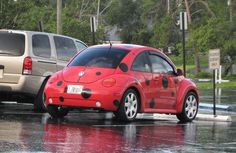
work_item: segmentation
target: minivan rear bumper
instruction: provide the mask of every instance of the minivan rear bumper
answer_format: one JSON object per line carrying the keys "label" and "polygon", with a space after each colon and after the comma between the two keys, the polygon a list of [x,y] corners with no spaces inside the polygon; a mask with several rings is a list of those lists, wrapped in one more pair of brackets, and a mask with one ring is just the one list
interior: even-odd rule
{"label": "minivan rear bumper", "polygon": [[5,96],[1,94],[8,94],[14,96],[14,94],[20,95],[19,94],[25,95],[29,95],[33,96],[37,95],[38,92],[42,83],[45,78],[45,77],[38,76],[26,75],[21,75],[19,80],[18,83],[12,83],[4,82],[4,83],[0,81],[0,97],[1,97]]}

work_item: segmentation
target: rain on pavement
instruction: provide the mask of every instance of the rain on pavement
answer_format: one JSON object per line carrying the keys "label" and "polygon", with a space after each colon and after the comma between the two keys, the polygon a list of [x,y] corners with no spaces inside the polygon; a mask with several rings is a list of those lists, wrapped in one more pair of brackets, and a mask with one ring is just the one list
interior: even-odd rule
{"label": "rain on pavement", "polygon": [[236,122],[221,122],[195,121],[191,123],[182,124],[175,120],[152,119],[151,114],[146,117],[140,118],[133,122],[127,123],[118,122],[113,118],[111,113],[88,113],[80,112],[77,110],[72,111],[68,116],[63,119],[53,119],[46,113],[35,113],[32,111],[33,105],[17,104],[0,104],[0,152],[63,152],[70,153],[79,152],[83,153],[88,152],[120,152],[118,153],[127,152],[211,152],[236,152]]}

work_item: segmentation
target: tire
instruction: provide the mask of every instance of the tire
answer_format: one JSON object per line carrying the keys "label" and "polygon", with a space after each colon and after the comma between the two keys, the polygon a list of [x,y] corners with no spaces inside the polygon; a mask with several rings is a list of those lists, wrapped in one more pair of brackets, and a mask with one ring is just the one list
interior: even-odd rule
{"label": "tire", "polygon": [[45,97],[44,92],[44,88],[46,84],[48,79],[45,79],[45,80],[42,84],[36,97],[34,101],[34,111],[39,112],[46,112],[47,110],[46,105],[44,101]]}
{"label": "tire", "polygon": [[50,115],[54,118],[62,118],[68,114],[69,110],[68,108],[60,106],[54,105],[48,105],[47,110]]}
{"label": "tire", "polygon": [[117,118],[118,119],[124,121],[131,121],[135,120],[137,114],[139,109],[140,100],[138,95],[136,91],[132,89],[128,89],[124,94],[122,98],[120,106],[118,110],[119,111],[114,112],[114,113]]}
{"label": "tire", "polygon": [[198,104],[197,95],[193,92],[189,92],[186,96],[184,100],[182,111],[181,113],[176,115],[178,119],[182,122],[190,122],[195,119],[196,116],[198,111]]}

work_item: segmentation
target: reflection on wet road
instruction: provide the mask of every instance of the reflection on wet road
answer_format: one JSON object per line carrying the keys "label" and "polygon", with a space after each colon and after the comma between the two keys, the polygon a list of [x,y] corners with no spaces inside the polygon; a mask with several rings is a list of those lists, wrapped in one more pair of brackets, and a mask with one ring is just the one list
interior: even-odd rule
{"label": "reflection on wet road", "polygon": [[89,152],[116,152],[120,153],[125,152],[205,152],[236,152],[236,123],[205,122],[195,121],[193,123],[183,124],[180,123],[176,120],[156,120],[144,118],[131,123],[125,123],[119,122],[112,118],[112,114],[108,113],[78,113],[77,111],[73,111],[65,118],[59,120],[51,119],[48,114],[40,113],[36,114],[32,112],[32,106],[28,105],[4,105],[0,105],[0,152],[63,152],[70,153],[79,152],[84,153]]}

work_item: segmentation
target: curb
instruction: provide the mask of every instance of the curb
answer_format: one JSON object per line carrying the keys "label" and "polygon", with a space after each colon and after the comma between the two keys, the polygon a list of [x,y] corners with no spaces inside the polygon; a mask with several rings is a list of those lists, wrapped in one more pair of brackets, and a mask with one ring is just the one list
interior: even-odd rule
{"label": "curb", "polygon": [[[216,110],[218,110],[231,111],[235,108],[232,106],[218,104],[216,104]],[[205,103],[199,103],[199,109],[213,109],[213,104]]]}
{"label": "curb", "polygon": [[[201,121],[210,121],[227,122],[232,122],[232,120],[231,116],[219,115],[214,116],[209,114],[197,114],[196,119],[194,120]],[[176,116],[174,115],[170,115],[154,113],[154,114],[143,113],[141,114],[137,114],[137,119],[152,119],[165,120],[169,120],[173,121],[173,120],[177,121],[178,120]]]}
{"label": "curb", "polygon": [[196,119],[196,120],[205,121],[212,121],[227,122],[232,122],[232,120],[231,116],[219,115],[213,116],[215,115],[203,114],[197,114]]}

